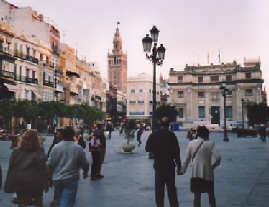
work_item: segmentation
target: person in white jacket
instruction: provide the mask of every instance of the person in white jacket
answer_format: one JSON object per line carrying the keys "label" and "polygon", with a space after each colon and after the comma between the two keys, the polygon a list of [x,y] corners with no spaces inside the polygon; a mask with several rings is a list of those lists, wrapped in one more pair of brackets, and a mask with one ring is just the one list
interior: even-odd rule
{"label": "person in white jacket", "polygon": [[[215,146],[215,142],[209,140],[209,130],[204,126],[199,126],[197,129],[197,138],[189,143],[187,148],[186,157],[182,167],[182,174],[186,172],[189,163],[192,159],[191,180],[191,190],[194,194],[194,207],[201,207],[201,193],[208,193],[210,206],[212,207],[216,207],[216,201],[214,193],[214,169],[220,164],[221,160],[221,156],[216,150]],[[214,164],[211,163],[212,154],[215,158]]]}

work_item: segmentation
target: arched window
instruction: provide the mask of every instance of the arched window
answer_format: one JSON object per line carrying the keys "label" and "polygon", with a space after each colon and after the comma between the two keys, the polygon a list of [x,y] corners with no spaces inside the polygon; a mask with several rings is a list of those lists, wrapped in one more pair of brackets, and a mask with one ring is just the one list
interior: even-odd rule
{"label": "arched window", "polygon": [[114,58],[114,63],[115,65],[117,60],[115,56]]}

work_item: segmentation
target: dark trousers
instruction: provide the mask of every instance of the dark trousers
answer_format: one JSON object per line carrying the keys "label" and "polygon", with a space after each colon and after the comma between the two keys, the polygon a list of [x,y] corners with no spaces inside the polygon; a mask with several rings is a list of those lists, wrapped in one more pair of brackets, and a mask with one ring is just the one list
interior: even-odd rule
{"label": "dark trousers", "polygon": [[100,152],[98,151],[93,151],[92,154],[92,162],[93,160],[91,167],[91,177],[93,177],[99,175],[100,175],[101,167],[101,159]]}
{"label": "dark trousers", "polygon": [[[208,193],[210,207],[216,207],[216,202],[214,192],[214,184],[213,186]],[[201,207],[201,193],[199,192],[195,192],[194,195],[194,201],[193,206],[196,207]]]}
{"label": "dark trousers", "polygon": [[137,137],[137,141],[139,144],[140,146],[142,144],[141,139],[141,135],[138,135]]}
{"label": "dark trousers", "polygon": [[167,170],[167,172],[160,172],[156,170],[155,171],[155,198],[157,207],[164,207],[164,191],[165,185],[166,185],[170,207],[178,207],[178,202],[176,189],[175,182],[175,170],[173,167],[171,170]]}

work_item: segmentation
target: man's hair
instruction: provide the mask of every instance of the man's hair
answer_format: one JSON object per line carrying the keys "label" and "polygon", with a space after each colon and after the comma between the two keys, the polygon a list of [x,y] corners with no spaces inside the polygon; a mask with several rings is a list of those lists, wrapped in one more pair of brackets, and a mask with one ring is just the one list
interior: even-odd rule
{"label": "man's hair", "polygon": [[163,117],[161,120],[161,126],[165,127],[169,127],[169,125],[170,121],[169,121],[168,117]]}
{"label": "man's hair", "polygon": [[62,136],[64,141],[72,141],[74,140],[74,136],[75,134],[74,129],[70,126],[66,126],[68,127],[65,127],[62,133]]}
{"label": "man's hair", "polygon": [[197,136],[198,136],[204,139],[208,139],[209,135],[209,131],[207,127],[205,126],[198,126],[197,129]]}

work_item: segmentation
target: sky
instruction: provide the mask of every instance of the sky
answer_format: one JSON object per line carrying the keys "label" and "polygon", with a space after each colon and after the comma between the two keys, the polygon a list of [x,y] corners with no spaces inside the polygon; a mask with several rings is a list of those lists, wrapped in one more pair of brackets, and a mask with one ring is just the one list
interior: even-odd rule
{"label": "sky", "polygon": [[210,55],[210,62],[217,64],[219,50],[221,54],[221,62],[231,62],[235,60],[242,64],[244,58],[260,58],[265,85],[269,88],[269,60],[268,56],[269,42],[269,0],[227,0],[223,1],[217,0],[146,0],[128,0],[78,0],[74,1],[68,0],[7,0],[18,6],[30,6],[44,15],[46,19],[60,30],[62,41],[77,49],[79,56],[86,57],[88,61],[95,61],[106,78],[107,72],[107,54],[112,48],[112,43],[117,21],[121,22],[119,28],[123,43],[123,50],[127,52],[128,58],[128,77],[144,71],[152,75],[152,64],[145,57],[142,46],[142,39],[155,24],[160,31],[159,36],[159,43],[163,43],[166,48],[166,57],[162,66],[157,68],[158,74],[162,72],[167,78],[170,67],[180,71],[187,65],[207,65],[207,56]]}

